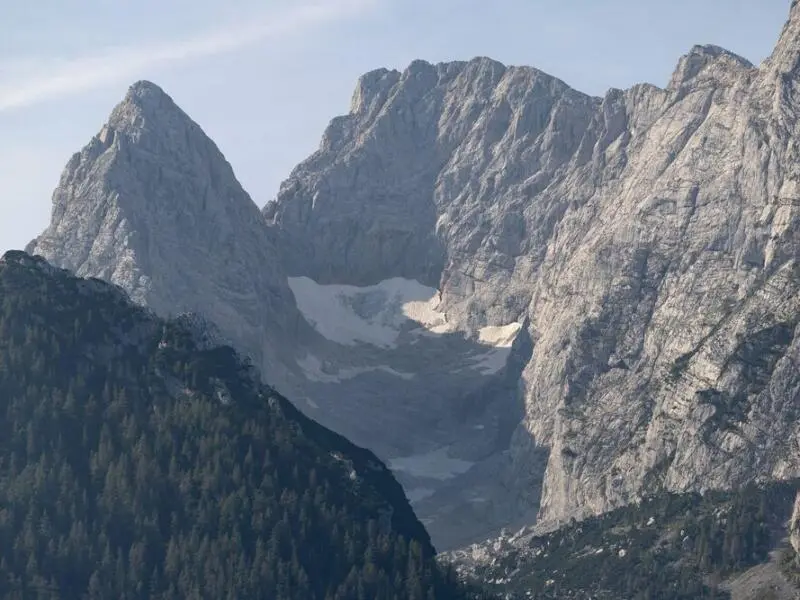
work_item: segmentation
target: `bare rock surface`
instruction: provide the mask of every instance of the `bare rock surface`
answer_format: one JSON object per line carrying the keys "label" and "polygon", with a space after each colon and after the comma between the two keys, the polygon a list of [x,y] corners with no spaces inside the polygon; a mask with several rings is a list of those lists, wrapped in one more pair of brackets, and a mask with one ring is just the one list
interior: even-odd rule
{"label": "bare rock surface", "polygon": [[[100,132],[78,153],[71,158],[54,193],[51,224],[27,249],[78,275],[97,277],[121,286],[134,300],[165,316],[197,311],[222,328],[225,335],[261,364],[278,366],[279,342],[289,337],[299,316],[278,259],[278,252],[256,207],[236,179],[232,169],[214,143],[157,85],[143,81],[132,85],[123,101],[115,108]],[[282,369],[268,368],[267,375],[281,379]]]}
{"label": "bare rock surface", "polygon": [[534,68],[506,66],[485,58],[435,65],[416,60],[404,72],[379,70],[360,78],[349,114],[332,120],[318,151],[295,169],[260,214],[212,141],[154,84],[136,83],[98,136],[71,160],[54,195],[53,223],[28,249],[63,267],[117,283],[137,301],[162,313],[201,312],[260,365],[265,377],[309,414],[377,453],[393,467],[440,547],[453,546],[537,513],[542,527],[625,504],[653,491],[723,488],[754,480],[800,476],[798,415],[800,198],[800,6],[796,2],[772,56],[759,66],[716,46],[695,46],[681,59],[665,89],[645,84],[593,98]]}
{"label": "bare rock surface", "polygon": [[[798,119],[800,108],[800,7],[794,3],[773,55],[759,66],[716,46],[696,46],[682,57],[666,89],[644,84],[592,98],[533,68],[505,66],[488,59],[433,65],[418,60],[402,72],[378,70],[360,79],[350,114],[333,120],[318,151],[295,170],[263,214],[283,232],[287,271],[321,281],[367,285],[391,275],[414,278],[439,288],[449,320],[466,331],[524,321],[534,348],[519,380],[526,412],[508,448],[515,492],[537,506],[543,523],[604,511],[658,489],[678,491],[728,487],[761,478],[798,476],[798,249]],[[536,481],[537,451],[548,455],[541,496]]]}
{"label": "bare rock surface", "polygon": [[[442,309],[439,291],[412,278],[388,277],[369,286],[330,285],[304,277],[289,277],[281,261],[290,257],[277,228],[270,226],[239,183],[220,150],[162,89],[144,80],[133,85],[97,135],[70,160],[53,196],[52,223],[27,249],[79,275],[101,278],[117,285],[135,301],[164,316],[180,314],[204,344],[230,343],[254,361],[266,381],[290,398],[309,415],[361,445],[371,448],[393,467],[411,499],[431,507],[420,511],[441,545],[452,545],[477,532],[491,532],[494,522],[475,518],[471,499],[454,522],[467,522],[465,529],[449,526],[451,503],[462,504],[458,480],[474,467],[500,462],[523,412],[518,389],[519,376],[531,350],[521,323],[511,322],[469,334],[455,327]],[[497,487],[488,486],[487,498],[476,501],[479,515]]]}

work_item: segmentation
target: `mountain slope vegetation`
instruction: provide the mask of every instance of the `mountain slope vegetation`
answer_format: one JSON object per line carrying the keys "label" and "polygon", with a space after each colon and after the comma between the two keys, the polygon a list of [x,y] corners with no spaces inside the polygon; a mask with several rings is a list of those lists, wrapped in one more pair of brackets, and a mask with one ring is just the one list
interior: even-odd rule
{"label": "mountain slope vegetation", "polygon": [[463,574],[482,582],[505,598],[655,599],[686,600],[704,598],[760,598],[768,590],[792,585],[775,571],[754,590],[754,595],[731,595],[737,577],[780,556],[784,557],[779,567],[785,571],[796,570],[793,551],[786,541],[787,527],[799,482],[787,481],[758,485],[752,484],[734,491],[683,494],[661,493],[622,508],[578,522],[572,522],[553,532],[539,535],[526,531],[442,556]]}
{"label": "mountain slope vegetation", "polygon": [[210,345],[191,326],[191,319],[164,321],[131,303],[121,290],[97,280],[82,280],[22,252],[10,252],[0,261],[0,597],[23,599],[253,598],[294,599],[461,598],[466,593],[436,565],[431,540],[388,469],[374,456],[303,416],[286,400],[260,381],[259,375],[230,348]]}

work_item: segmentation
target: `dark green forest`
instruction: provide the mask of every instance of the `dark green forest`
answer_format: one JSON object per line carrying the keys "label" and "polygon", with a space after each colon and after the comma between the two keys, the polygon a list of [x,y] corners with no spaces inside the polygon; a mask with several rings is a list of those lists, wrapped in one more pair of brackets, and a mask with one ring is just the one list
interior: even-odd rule
{"label": "dark green forest", "polygon": [[131,304],[120,290],[96,280],[81,280],[21,252],[11,252],[0,262],[0,597],[7,599],[256,599],[435,599],[472,597],[449,572],[437,566],[431,541],[390,472],[376,457],[308,419],[272,389],[260,383],[258,375],[228,347],[203,348],[189,329],[177,322],[166,322]]}

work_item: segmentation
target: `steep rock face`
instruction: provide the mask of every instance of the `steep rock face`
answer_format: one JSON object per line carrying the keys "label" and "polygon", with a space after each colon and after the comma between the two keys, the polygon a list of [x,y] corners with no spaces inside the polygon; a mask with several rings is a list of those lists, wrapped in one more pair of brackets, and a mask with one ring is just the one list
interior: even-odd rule
{"label": "steep rock face", "polygon": [[131,86],[124,100],[114,110],[99,134],[70,160],[54,193],[51,226],[29,245],[28,250],[81,276],[96,276],[121,286],[136,301],[164,315],[190,311],[202,312],[280,383],[284,378],[275,349],[294,327],[297,314],[277,257],[277,251],[256,206],[237,181],[229,164],[205,133],[157,85],[142,81]]}
{"label": "steep rock face", "polygon": [[549,451],[539,514],[544,521],[603,511],[660,488],[677,491],[725,487],[761,477],[790,477],[800,473],[797,419],[800,302],[798,294],[798,154],[800,7],[796,2],[772,57],[759,67],[721,48],[699,45],[682,58],[666,89],[645,85],[593,99],[534,69],[503,66],[487,59],[438,65],[415,62],[404,72],[375,71],[359,81],[350,115],[334,119],[318,152],[298,167],[263,213],[283,231],[289,273],[331,283],[364,285],[393,276],[411,277],[438,286],[449,323],[467,331],[525,321],[534,350],[520,378],[526,413],[510,444],[515,491],[533,507],[539,500],[533,456]]}
{"label": "steep rock face", "polygon": [[[71,159],[54,194],[51,225],[28,249],[82,276],[95,276],[119,285],[137,302],[164,316],[189,312],[183,320],[210,343],[223,338],[254,360],[267,381],[313,417],[356,443],[370,448],[392,465],[411,499],[427,503],[420,513],[443,546],[470,539],[476,529],[489,533],[496,523],[475,517],[463,495],[462,476],[476,464],[493,473],[523,412],[517,391],[519,375],[530,351],[523,335],[516,343],[521,323],[509,322],[469,338],[447,321],[436,289],[425,285],[440,258],[420,240],[407,240],[387,227],[385,257],[404,256],[418,247],[426,254],[405,256],[407,268],[398,272],[407,277],[379,278],[392,267],[383,264],[357,281],[339,277],[338,281],[372,285],[325,285],[326,278],[288,277],[279,259],[295,265],[314,264],[304,251],[312,246],[303,242],[278,254],[278,230],[270,226],[237,181],[224,157],[198,126],[157,85],[139,81],[115,109],[99,135]],[[324,225],[314,232],[330,240],[349,236],[344,229]],[[402,209],[396,221],[413,218],[424,199]],[[483,477],[475,485],[475,497],[482,496]],[[454,517],[453,503],[468,507]],[[362,256],[364,266],[375,256]],[[444,487],[444,499],[434,496]]]}

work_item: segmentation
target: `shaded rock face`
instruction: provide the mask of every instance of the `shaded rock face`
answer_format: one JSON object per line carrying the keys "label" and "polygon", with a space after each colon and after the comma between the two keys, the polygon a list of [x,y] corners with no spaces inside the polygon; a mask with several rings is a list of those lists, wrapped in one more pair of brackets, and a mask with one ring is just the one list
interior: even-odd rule
{"label": "shaded rock face", "polygon": [[442,550],[538,514],[543,525],[612,508],[655,490],[701,490],[800,474],[798,415],[798,255],[800,64],[800,8],[795,4],[773,55],[759,67],[717,46],[697,46],[681,59],[666,89],[643,85],[593,98],[534,68],[504,66],[488,59],[433,65],[418,60],[402,72],[379,70],[360,78],[349,114],[332,120],[318,151],[295,170],[260,214],[213,143],[159,88],[144,82],[134,85],[100,134],[71,160],[54,195],[53,222],[28,249],[65,268],[118,283],[137,301],[163,314],[199,311],[260,365],[267,379],[316,419],[374,451],[393,468]]}
{"label": "shaded rock face", "polygon": [[791,517],[789,523],[789,539],[792,546],[796,553],[800,554],[800,495],[799,493],[795,500]]}
{"label": "shaded rock face", "polygon": [[[420,282],[432,281],[435,268],[412,270],[427,260],[431,266],[442,258],[413,256],[401,277],[377,279],[392,266],[379,264],[358,286],[326,285],[326,277],[311,273],[319,280],[290,276],[299,273],[290,263],[303,260],[304,243],[280,251],[284,233],[269,224],[237,181],[232,170],[213,142],[159,87],[146,81],[134,84],[97,136],[71,159],[54,194],[51,226],[29,245],[29,251],[79,275],[97,277],[119,285],[137,302],[164,316],[187,313],[182,319],[208,343],[223,338],[255,361],[264,378],[314,418],[358,444],[370,448],[394,467],[410,498],[427,504],[419,511],[444,547],[494,527],[492,519],[476,519],[471,499],[461,499],[462,477],[476,464],[491,473],[506,451],[523,411],[518,389],[519,375],[530,354],[529,344],[515,342],[522,324],[510,322],[471,337],[449,323],[435,289]],[[408,251],[402,237],[387,233],[385,258]],[[495,490],[481,476],[475,485],[487,499]],[[413,239],[410,246],[426,250],[427,244]],[[402,213],[405,220],[414,216],[415,207]],[[450,509],[455,504],[464,505],[458,514]],[[485,513],[486,499],[476,505]]]}
{"label": "shaded rock face", "polygon": [[773,55],[759,67],[719,47],[697,46],[682,58],[666,89],[645,85],[592,98],[535,69],[504,66],[487,59],[436,65],[416,62],[403,72],[375,71],[359,81],[350,114],[333,120],[318,152],[296,168],[264,215],[282,231],[288,272],[325,281],[363,285],[391,276],[411,277],[438,287],[449,320],[466,331],[524,321],[534,348],[520,378],[526,413],[508,449],[514,473],[529,473],[538,451],[548,455],[542,493],[527,493],[530,479],[513,477],[515,489],[547,522],[603,511],[660,488],[676,491],[725,487],[760,478],[796,476],[800,470],[797,421],[798,397],[798,221],[800,202],[797,137],[800,112],[800,8],[795,4]]}
{"label": "shaded rock face", "polygon": [[135,301],[165,315],[199,311],[223,329],[224,333],[280,383],[283,379],[277,342],[287,338],[299,317],[277,257],[277,249],[257,208],[236,179],[231,168],[213,142],[161,89],[147,81],[132,85],[126,97],[113,111],[107,123],[82,151],[71,158],[54,193],[51,225],[27,249],[78,275],[99,277],[123,287]]}

